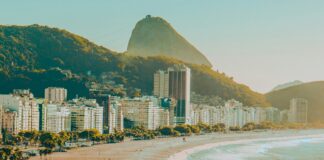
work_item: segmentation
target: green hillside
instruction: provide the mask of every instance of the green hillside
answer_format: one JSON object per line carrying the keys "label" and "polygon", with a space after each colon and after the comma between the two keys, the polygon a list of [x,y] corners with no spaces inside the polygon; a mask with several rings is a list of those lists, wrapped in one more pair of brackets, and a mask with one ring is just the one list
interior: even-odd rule
{"label": "green hillside", "polygon": [[[142,94],[151,94],[153,86],[153,73],[159,69],[165,69],[174,64],[184,62],[166,57],[134,57],[123,54],[117,53],[93,43],[84,38],[61,29],[51,28],[45,26],[33,25],[29,26],[0,26],[0,93],[7,93],[16,88],[30,88],[36,96],[43,96],[43,91],[46,86],[59,86],[66,87],[69,91],[69,99],[77,94],[80,96],[88,96],[89,92],[89,82],[94,82],[99,84],[113,81],[116,84],[122,84],[129,93],[137,88],[141,90]],[[264,106],[268,105],[264,96],[251,90],[245,85],[238,84],[224,74],[216,72],[205,66],[188,64],[192,69],[192,87],[194,92],[203,95],[212,95],[219,96],[225,99],[234,98],[243,102],[248,105],[258,104]]]}
{"label": "green hillside", "polygon": [[324,81],[319,81],[315,82],[305,83],[295,86],[294,86],[280,90],[274,91],[266,94],[266,97],[269,102],[275,106],[280,108],[283,109],[288,109],[289,107],[289,103],[290,99],[295,98],[304,98],[308,100],[309,102],[309,120],[312,121],[323,121],[324,123],[324,115],[323,117],[324,109]]}

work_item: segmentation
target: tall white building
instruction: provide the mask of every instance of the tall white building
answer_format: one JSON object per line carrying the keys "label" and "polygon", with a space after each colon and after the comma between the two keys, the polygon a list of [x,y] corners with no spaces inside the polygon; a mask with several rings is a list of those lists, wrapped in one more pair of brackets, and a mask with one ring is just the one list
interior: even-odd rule
{"label": "tall white building", "polygon": [[107,111],[108,115],[106,115],[108,119],[106,123],[107,123],[108,128],[108,132],[111,133],[113,133],[116,129],[117,131],[121,131],[124,129],[123,116],[122,106],[120,100],[121,100],[120,97],[113,96],[109,96],[107,107],[108,107]]}
{"label": "tall white building", "polygon": [[50,87],[45,89],[45,99],[46,99],[51,103],[63,103],[67,98],[67,91],[65,88],[51,87]]}
{"label": "tall white building", "polygon": [[220,112],[216,107],[202,104],[192,104],[192,110],[191,108],[192,116],[192,120],[191,124],[193,124],[195,125],[199,123],[203,123],[211,125],[216,125],[214,124],[220,123]]}
{"label": "tall white building", "polygon": [[15,125],[16,131],[14,132],[18,132],[24,130],[39,130],[39,113],[38,106],[36,102],[32,93],[31,94],[29,90],[14,90],[13,94],[7,95],[0,95],[0,104],[5,108],[3,109],[9,112],[15,112]]}
{"label": "tall white building", "polygon": [[289,122],[298,123],[307,123],[308,121],[308,101],[306,99],[300,98],[292,98],[290,102],[290,107],[288,115],[288,120]]}

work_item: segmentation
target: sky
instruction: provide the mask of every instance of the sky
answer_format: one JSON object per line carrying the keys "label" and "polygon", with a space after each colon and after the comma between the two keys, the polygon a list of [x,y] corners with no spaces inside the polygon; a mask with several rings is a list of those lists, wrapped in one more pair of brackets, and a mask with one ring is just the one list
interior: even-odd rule
{"label": "sky", "polygon": [[304,82],[324,80],[324,1],[320,0],[192,0],[72,0],[30,0],[26,1],[12,0],[0,0],[0,24],[7,25],[21,25],[38,24],[61,28],[80,35],[95,43],[116,51],[122,52],[126,50],[129,38],[136,22],[148,15],[163,17],[184,37],[204,54],[213,64],[213,68],[233,77],[235,81],[248,85],[251,89],[263,93],[270,91],[276,85],[296,80],[300,80]]}

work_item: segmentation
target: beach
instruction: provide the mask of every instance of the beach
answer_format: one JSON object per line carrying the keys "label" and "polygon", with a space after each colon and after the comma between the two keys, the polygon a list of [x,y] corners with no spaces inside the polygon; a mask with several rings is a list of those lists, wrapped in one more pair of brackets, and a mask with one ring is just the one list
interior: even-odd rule
{"label": "beach", "polygon": [[[306,136],[313,136],[315,132],[292,130],[285,130],[283,131],[273,131],[251,132],[221,133],[213,133],[204,135],[192,136],[186,137],[186,141],[183,141],[182,137],[163,138],[159,138],[152,140],[130,141],[114,144],[103,144],[90,147],[79,148],[70,150],[67,152],[54,153],[47,156],[47,159],[54,160],[128,160],[166,160],[166,159],[173,160],[177,160],[186,159],[187,155],[207,148],[234,143],[238,143],[246,141],[254,141],[264,139],[262,140],[281,139],[294,138]],[[40,157],[32,157],[31,160],[38,160],[43,159]],[[324,133],[322,129],[320,133]]]}

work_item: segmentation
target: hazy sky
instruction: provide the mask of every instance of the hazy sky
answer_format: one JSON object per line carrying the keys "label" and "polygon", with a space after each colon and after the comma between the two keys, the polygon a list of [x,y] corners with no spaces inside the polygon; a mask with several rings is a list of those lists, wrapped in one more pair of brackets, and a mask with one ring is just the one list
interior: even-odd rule
{"label": "hazy sky", "polygon": [[87,38],[96,43],[117,51],[125,51],[132,30],[136,22],[149,14],[162,17],[172,24],[175,29],[209,58],[215,68],[233,77],[236,81],[246,84],[256,91],[266,92],[272,89],[275,85],[295,80],[307,81],[324,80],[324,0],[318,0],[188,0],[87,0],[29,0],[24,1],[12,0],[4,1],[0,0],[0,24],[39,24],[63,28]]}

